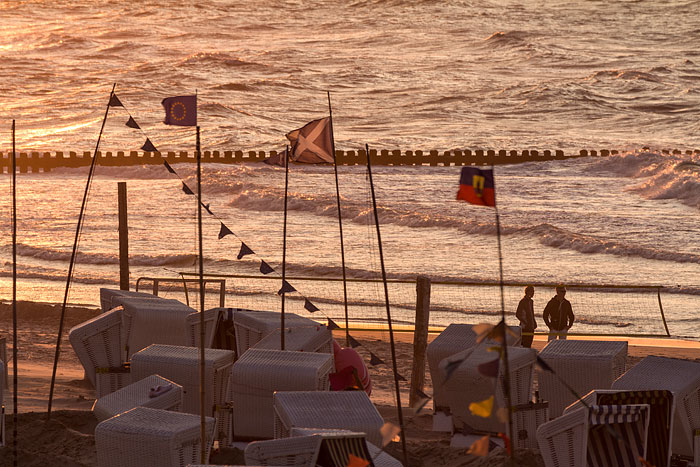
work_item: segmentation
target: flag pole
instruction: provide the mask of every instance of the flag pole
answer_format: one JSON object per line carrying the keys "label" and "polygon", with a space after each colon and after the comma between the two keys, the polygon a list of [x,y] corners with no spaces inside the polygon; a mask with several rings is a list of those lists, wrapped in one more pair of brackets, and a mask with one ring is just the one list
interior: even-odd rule
{"label": "flag pole", "polygon": [[198,257],[200,304],[200,352],[199,365],[200,387],[200,411],[201,461],[203,464],[207,462],[206,453],[207,440],[206,439],[206,428],[205,395],[206,391],[205,384],[205,343],[206,335],[204,313],[205,308],[204,303],[205,298],[204,281],[203,250],[202,220],[201,173],[201,161],[200,128],[197,124],[196,131],[197,182],[198,218],[198,247],[199,253]]}
{"label": "flag pole", "polygon": [[16,282],[17,276],[17,267],[16,252],[17,248],[16,235],[17,228],[16,203],[16,159],[15,136],[15,121],[13,118],[12,125],[12,224],[12,247],[13,267],[12,282],[13,286],[12,301],[13,337],[13,353],[12,357],[13,363],[13,466],[17,467],[18,463],[17,447],[18,415],[18,381],[17,338],[17,305],[16,294],[17,286]]}
{"label": "flag pole", "polygon": [[503,380],[505,400],[508,418],[507,420],[508,436],[510,444],[510,464],[513,465],[514,461],[514,455],[515,441],[513,437],[512,410],[510,387],[510,381],[507,338],[507,327],[505,319],[504,285],[503,274],[502,257],[501,236],[500,219],[496,197],[497,192],[496,187],[494,166],[491,167],[494,174],[494,203],[497,233],[499,269],[499,281],[501,304],[501,322],[503,327],[502,356],[504,363],[504,373]]}
{"label": "flag pole", "polygon": [[282,273],[281,305],[280,350],[285,350],[285,300],[286,292],[285,288],[286,280],[286,243],[287,225],[288,203],[288,187],[289,153],[289,147],[287,146],[284,157],[285,157],[285,178],[284,201],[283,241]]}
{"label": "flag pole", "polygon": [[392,358],[392,363],[396,395],[399,425],[403,456],[403,465],[408,466],[408,458],[406,444],[406,434],[404,424],[400,394],[395,346],[390,309],[387,281],[383,255],[380,229],[374,188],[372,175],[369,149],[366,143],[367,168],[371,191],[375,221],[383,284],[384,286],[385,302],[389,332]]}
{"label": "flag pole", "polygon": [[50,420],[52,407],[52,403],[58,362],[67,302],[73,270],[77,253],[78,243],[82,225],[83,218],[90,186],[98,155],[97,153],[113,96],[116,84],[114,83],[107,106],[97,141],[90,167],[83,197],[80,211],[75,233],[75,237],[71,256],[69,266],[64,297],[61,309],[61,313],[51,380],[47,413],[47,420]]}
{"label": "flag pole", "polygon": [[340,200],[337,162],[334,138],[332,112],[330,93],[331,92],[327,90],[329,113],[329,119],[333,160],[335,179],[336,193],[338,216],[340,239],[341,262],[342,268],[344,303],[345,322],[346,342],[346,347],[350,346],[349,324],[348,311],[347,286],[344,247],[342,223],[341,207]]}

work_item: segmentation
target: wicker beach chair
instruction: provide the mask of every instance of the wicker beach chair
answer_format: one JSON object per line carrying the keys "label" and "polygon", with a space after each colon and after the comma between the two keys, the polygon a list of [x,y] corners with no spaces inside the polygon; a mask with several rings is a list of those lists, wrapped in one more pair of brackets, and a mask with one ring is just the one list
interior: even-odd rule
{"label": "wicker beach chair", "polygon": [[322,439],[321,435],[313,435],[290,438],[251,442],[245,447],[245,455],[246,465],[272,466],[299,467],[316,467],[319,452]]}
{"label": "wicker beach chair", "polygon": [[186,318],[196,310],[176,300],[157,298],[147,298],[127,296],[115,296],[112,302],[123,307],[123,323],[122,346],[125,350],[124,360],[128,361],[133,354],[153,344],[160,344],[186,346],[189,342],[186,324]]}
{"label": "wicker beach chair", "polygon": [[234,363],[231,371],[228,400],[233,402],[233,432],[236,437],[255,438],[272,438],[274,434],[274,422],[273,395],[275,391],[329,391],[329,374],[334,371],[333,356],[327,353],[302,352],[261,349],[250,349]]}
{"label": "wicker beach chair", "polygon": [[[214,308],[204,311],[205,327],[205,348],[212,348],[218,323],[222,317],[223,312],[223,308]],[[185,324],[187,336],[187,341],[186,345],[190,347],[199,347],[201,318],[200,312],[188,314],[185,320]]]}
{"label": "wicker beach chair", "polygon": [[672,452],[689,458],[693,458],[693,435],[695,430],[700,428],[700,363],[684,360],[652,356],[647,356],[618,379],[612,385],[612,389],[619,390],[667,390],[673,392],[675,399],[675,410],[671,448]]}
{"label": "wicker beach chair", "polygon": [[118,307],[110,311],[101,314],[72,328],[69,332],[69,340],[78,358],[85,370],[86,375],[96,389],[96,398],[100,398],[131,383],[130,373],[121,370],[125,363],[121,346],[122,338],[122,309]]}
{"label": "wicker beach chair", "polygon": [[640,459],[646,455],[647,438],[650,415],[648,404],[631,405],[593,406],[575,410],[540,426],[537,432],[537,438],[541,453],[546,467],[613,467],[642,466]]}
{"label": "wicker beach chair", "polygon": [[653,466],[660,467],[671,465],[671,447],[675,406],[675,399],[672,392],[664,390],[644,391],[609,389],[611,390],[593,390],[581,399],[568,406],[564,413],[567,414],[586,406],[599,405],[615,405],[646,404],[650,405],[650,420],[648,433],[647,452],[645,459]]}
{"label": "wicker beach chair", "polygon": [[[134,380],[139,380],[153,374],[157,374],[182,386],[183,394],[182,413],[200,414],[200,384],[199,367],[200,349],[193,347],[176,346],[155,344],[134,354],[131,361],[131,373]],[[216,416],[216,438],[222,445],[227,445],[230,435],[230,418],[228,410],[222,410],[226,402],[227,387],[234,358],[234,351],[219,349],[205,349],[205,381],[206,393],[205,406],[207,411],[206,416]]]}
{"label": "wicker beach chair", "polygon": [[368,441],[376,445],[382,446],[383,439],[381,428],[385,422],[364,391],[347,391],[333,392],[317,391],[313,392],[305,391],[294,391],[290,392],[280,391],[273,395],[275,438],[286,438],[290,436],[292,428],[298,427],[332,429],[344,429],[352,431],[365,433]]}
{"label": "wicker beach chair", "polygon": [[555,418],[562,414],[564,409],[576,400],[576,396],[560,381],[564,380],[580,396],[584,395],[594,389],[609,389],[617,378],[625,372],[628,343],[623,341],[552,340],[548,343],[540,353],[540,357],[555,371],[556,375],[544,370],[538,374],[539,395],[541,399],[549,402],[550,417]]}
{"label": "wicker beach chair", "polygon": [[[460,430],[476,430],[495,433],[506,432],[506,426],[497,415],[498,409],[506,407],[503,385],[505,366],[499,359],[499,353],[489,351],[484,346],[460,352],[441,361],[439,378],[443,382],[444,396],[449,405],[455,427]],[[512,407],[527,404],[531,401],[534,366],[537,352],[533,349],[518,347],[508,347],[508,354],[510,394]],[[470,409],[470,404],[488,399],[494,395],[494,402],[491,417],[475,416]],[[479,371],[479,366],[498,360],[497,378],[486,376]],[[461,364],[453,370],[449,379],[447,379],[447,367],[462,360]]]}
{"label": "wicker beach chair", "polygon": [[[281,327],[281,315],[277,312],[236,309],[233,314],[233,318],[235,330],[237,353],[238,358],[242,357],[247,350],[252,347],[270,333]],[[319,324],[310,319],[290,313],[285,313],[285,328],[305,326],[315,326]]]}
{"label": "wicker beach chair", "polygon": [[[285,350],[308,352],[333,353],[333,337],[332,332],[324,325],[318,324],[313,326],[305,326],[285,328]],[[280,350],[281,342],[281,330],[277,328],[250,348],[259,349],[267,349]]]}
{"label": "wicker beach chair", "polygon": [[5,381],[4,383],[5,373],[5,367],[4,362],[0,361],[0,447],[5,446],[5,414],[4,395]]}
{"label": "wicker beach chair", "polygon": [[402,465],[399,461],[376,446],[366,441],[366,435],[362,433],[339,429],[297,428],[291,429],[291,437],[320,435],[323,439],[317,460],[318,465],[337,467],[346,467],[349,462],[349,453],[357,457],[369,461],[371,466],[378,467],[401,467]]}
{"label": "wicker beach chair", "polygon": [[160,298],[155,295],[147,293],[116,289],[100,288],[100,303],[102,312],[108,311],[119,305],[114,302],[115,297],[132,297],[149,299],[147,298]]}
{"label": "wicker beach chair", "polygon": [[[449,410],[449,405],[446,399],[440,377],[440,362],[446,358],[468,349],[474,348],[477,344],[476,342],[478,335],[474,332],[472,324],[451,324],[440,333],[427,347],[427,356],[429,369],[433,383],[433,398],[434,410],[448,412]],[[509,328],[517,337],[507,334],[507,340],[509,346],[520,345],[520,340],[521,330],[519,326],[509,326]]]}
{"label": "wicker beach chair", "polygon": [[[99,422],[139,406],[180,412],[182,405],[182,386],[158,375],[152,375],[96,400],[91,410]],[[158,392],[157,388],[162,388]]]}
{"label": "wicker beach chair", "polygon": [[[201,449],[200,416],[144,407],[137,407],[126,412],[99,423],[95,430],[95,440],[98,467],[182,467],[201,460]],[[206,458],[208,459],[212,445],[215,420],[210,417],[205,417],[206,429]]]}

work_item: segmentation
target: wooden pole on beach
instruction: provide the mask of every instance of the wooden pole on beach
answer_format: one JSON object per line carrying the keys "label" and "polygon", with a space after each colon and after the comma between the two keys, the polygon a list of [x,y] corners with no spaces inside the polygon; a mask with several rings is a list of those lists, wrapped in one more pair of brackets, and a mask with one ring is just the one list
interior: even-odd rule
{"label": "wooden pole on beach", "polygon": [[[17,261],[16,257],[17,247],[16,234],[17,230],[16,201],[16,159],[15,136],[15,119],[12,122],[12,224],[12,255],[13,261],[12,284],[13,284],[12,301],[13,339],[13,353],[12,357],[13,363],[13,466],[17,467],[18,463],[17,448],[18,414],[18,370],[17,347],[17,302],[16,293],[17,287],[16,283],[17,275]],[[4,362],[5,366],[8,363]]]}
{"label": "wooden pole on beach", "polygon": [[67,302],[73,270],[77,253],[77,249],[85,210],[90,187],[98,155],[98,151],[102,135],[114,93],[116,83],[114,83],[106,109],[97,141],[90,167],[83,197],[80,211],[75,233],[75,237],[68,271],[65,292],[61,310],[59,327],[51,380],[47,413],[47,420],[50,420],[52,407],[52,402],[58,361],[60,354],[60,346],[61,342]]}
{"label": "wooden pole on beach", "polygon": [[366,145],[367,166],[373,205],[374,214],[378,245],[381,268],[385,297],[385,304],[387,316],[387,322],[389,331],[392,360],[392,365],[394,377],[398,416],[403,456],[403,465],[408,466],[408,458],[406,444],[406,434],[404,424],[400,392],[395,345],[390,309],[388,290],[381,238],[377,207],[371,168],[370,154],[368,145]]}
{"label": "wooden pole on beach", "polygon": [[343,282],[344,302],[345,323],[346,343],[346,347],[350,346],[349,324],[348,311],[347,286],[344,247],[341,208],[339,190],[339,186],[336,153],[334,139],[332,111],[330,95],[330,91],[327,91],[329,112],[329,120],[334,170],[335,177],[336,195],[338,215],[340,241],[341,261]]}
{"label": "wooden pole on beach", "polygon": [[287,225],[288,203],[288,186],[289,164],[289,147],[287,146],[284,157],[285,157],[285,178],[284,201],[283,241],[282,273],[281,305],[280,350],[285,350],[285,300],[286,292],[285,288],[286,276],[286,245]]}
{"label": "wooden pole on beach", "polygon": [[208,442],[206,439],[206,421],[205,402],[206,398],[205,377],[205,338],[206,334],[204,314],[205,307],[204,302],[205,298],[204,281],[203,256],[202,214],[201,181],[201,158],[200,135],[200,127],[196,125],[196,147],[197,169],[197,190],[198,212],[198,255],[200,306],[200,357],[199,365],[200,387],[200,430],[201,442],[200,459],[202,464],[206,464],[207,460],[206,455],[206,447]]}
{"label": "wooden pole on beach", "polygon": [[416,282],[416,312],[414,332],[414,352],[409,399],[409,406],[414,407],[418,402],[422,400],[421,394],[423,390],[425,377],[425,363],[427,347],[427,340],[429,324],[431,279],[425,276],[418,276]]}
{"label": "wooden pole on beach", "polygon": [[118,182],[118,206],[119,228],[119,253],[120,275],[120,290],[129,290],[129,260],[128,237],[127,192],[127,186],[126,182]]}

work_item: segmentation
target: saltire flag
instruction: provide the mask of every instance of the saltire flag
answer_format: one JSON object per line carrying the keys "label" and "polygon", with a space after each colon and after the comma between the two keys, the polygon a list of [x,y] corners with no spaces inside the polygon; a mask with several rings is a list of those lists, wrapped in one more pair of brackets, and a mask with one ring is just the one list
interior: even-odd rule
{"label": "saltire flag", "polygon": [[304,127],[292,131],[286,135],[291,144],[291,152],[290,156],[292,161],[306,163],[333,163],[334,159],[332,137],[332,129],[330,116],[307,123]]}
{"label": "saltire flag", "polygon": [[197,126],[197,95],[191,95],[189,96],[178,96],[166,98],[162,100],[162,104],[165,110],[165,117],[163,123],[167,125],[188,126]]}
{"label": "saltire flag", "polygon": [[457,199],[466,201],[472,204],[495,207],[495,190],[493,169],[482,169],[475,167],[462,167],[459,190],[457,194]]}

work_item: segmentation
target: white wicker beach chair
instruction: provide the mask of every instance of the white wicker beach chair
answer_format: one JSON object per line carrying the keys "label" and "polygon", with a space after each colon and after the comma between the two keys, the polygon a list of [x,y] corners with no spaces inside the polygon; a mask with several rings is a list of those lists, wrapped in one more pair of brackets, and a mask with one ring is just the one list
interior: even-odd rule
{"label": "white wicker beach chair", "polygon": [[100,300],[102,312],[106,312],[118,306],[112,302],[115,297],[127,297],[150,298],[160,298],[155,295],[147,293],[116,289],[100,288]]}
{"label": "white wicker beach chair", "polygon": [[[306,352],[333,353],[333,337],[332,332],[324,325],[318,324],[313,326],[305,326],[285,328],[285,350]],[[280,350],[281,342],[281,330],[277,328],[250,348],[259,349],[265,349]]]}
{"label": "white wicker beach chair", "polygon": [[652,356],[647,356],[613,383],[612,388],[616,390],[668,390],[674,393],[675,399],[675,416],[671,449],[673,453],[692,458],[693,454],[693,434],[695,429],[700,429],[700,363],[684,360]]}
{"label": "white wicker beach chair", "polygon": [[153,344],[160,344],[186,346],[189,342],[186,324],[186,318],[196,310],[176,300],[157,298],[146,298],[127,296],[115,296],[111,302],[124,308],[122,318],[123,322],[122,345],[126,352],[124,357],[125,361],[129,360],[133,354]]}
{"label": "white wicker beach chair", "polygon": [[541,453],[546,467],[615,467],[642,466],[640,459],[646,455],[647,436],[649,423],[649,406],[645,404],[631,405],[594,406],[589,409],[583,408],[571,412],[540,426],[537,432],[537,438]]}
{"label": "white wicker beach chair", "polygon": [[[338,467],[347,467],[349,458],[348,454],[351,453],[357,457],[367,460],[375,467],[401,467],[402,465],[399,461],[376,446],[366,441],[366,434],[362,433],[339,429],[301,428],[296,427],[291,429],[291,437],[303,436],[320,435],[323,439],[317,459],[317,464],[322,465],[332,464]],[[323,443],[329,444],[324,449]]]}
{"label": "white wicker beach chair", "polygon": [[[131,372],[134,380],[139,380],[153,374],[157,374],[182,386],[183,394],[183,401],[182,412],[193,414],[200,414],[200,385],[199,366],[200,349],[193,347],[175,346],[155,344],[134,354],[131,361]],[[230,422],[229,411],[221,410],[226,401],[227,387],[234,358],[234,351],[219,349],[205,349],[205,379],[206,395],[205,406],[207,411],[206,416],[216,416],[217,420],[216,432],[216,439],[225,446],[230,436]]]}
{"label": "white wicker beach chair", "polygon": [[[137,407],[117,416],[113,417],[98,424],[95,430],[95,441],[97,453],[97,466],[102,467],[184,467],[189,464],[201,461],[201,453],[200,416],[144,407]],[[214,419],[206,416],[206,455],[208,459],[213,440]]]}
{"label": "white wicker beach chair", "polygon": [[[212,348],[217,326],[223,313],[222,308],[214,308],[204,311],[205,325],[205,348]],[[186,323],[187,341],[186,345],[190,347],[199,347],[201,316],[199,311],[188,315],[185,320]]]}
{"label": "white wicker beach chair", "polygon": [[[497,415],[498,409],[506,407],[503,389],[503,377],[505,373],[505,366],[499,358],[499,353],[490,351],[483,347],[477,347],[453,355],[441,361],[439,377],[443,383],[444,394],[457,429],[470,431],[475,430],[498,433],[506,430],[505,423],[501,422]],[[527,404],[532,399],[532,385],[536,350],[519,347],[508,347],[508,354],[511,406]],[[471,403],[480,402],[487,399],[494,395],[493,414],[487,418],[473,415],[469,407]],[[481,374],[478,369],[479,365],[485,364],[499,360],[498,377],[494,378]],[[450,378],[446,380],[446,369],[448,365],[464,359],[453,371]]]}
{"label": "white wicker beach chair", "polygon": [[4,382],[5,374],[5,367],[4,363],[0,360],[0,447],[5,446],[5,417],[4,394],[4,390],[5,386]]}
{"label": "white wicker beach chair", "polygon": [[[447,357],[476,346],[477,334],[474,332],[472,324],[451,324],[440,333],[427,347],[427,356],[429,368],[433,384],[433,402],[435,411],[449,411],[449,405],[445,397],[443,387],[439,376],[440,372],[440,362]],[[521,330],[519,326],[509,326],[509,328],[517,337],[507,334],[507,340],[509,346],[520,345],[520,340]]]}
{"label": "white wicker beach chair", "polygon": [[278,391],[329,391],[329,374],[334,371],[333,355],[326,353],[302,352],[259,349],[250,349],[236,361],[232,368],[229,386],[229,400],[233,402],[233,432],[236,437],[257,438],[273,438],[274,432],[273,392]]}
{"label": "white wicker beach chair", "polygon": [[322,441],[322,437],[317,435],[290,438],[251,442],[246,446],[245,453],[246,465],[274,466],[297,467],[316,467],[316,462]]}
{"label": "white wicker beach chair", "polygon": [[365,433],[369,442],[381,446],[383,440],[381,428],[385,422],[364,391],[346,391],[334,392],[318,391],[312,392],[306,391],[290,392],[280,391],[273,395],[275,438],[285,438],[290,436],[291,429],[295,427],[342,429]]}
{"label": "white wicker beach chair", "polygon": [[670,466],[671,460],[671,447],[675,407],[675,397],[671,391],[663,390],[643,391],[610,389],[608,390],[593,390],[580,400],[575,402],[566,408],[564,413],[567,414],[586,406],[599,405],[615,405],[646,404],[650,405],[650,419],[648,436],[646,460],[652,465],[657,467]]}
{"label": "white wicker beach chair", "polygon": [[[139,406],[181,412],[182,402],[182,386],[158,375],[151,375],[96,400],[92,409],[93,413],[99,422]],[[162,388],[161,391],[153,391],[158,387]]]}
{"label": "white wicker beach chair", "polygon": [[71,328],[69,332],[69,340],[78,358],[85,370],[86,375],[96,389],[96,398],[99,398],[129,384],[131,380],[130,374],[121,370],[124,364],[123,354],[121,345],[122,339],[122,308],[116,308]]}
{"label": "white wicker beach chair", "polygon": [[628,343],[621,341],[554,340],[549,342],[540,353],[540,357],[555,371],[557,376],[547,371],[538,372],[538,380],[539,394],[541,399],[549,402],[550,417],[555,418],[562,414],[563,410],[577,399],[561,381],[561,377],[580,397],[595,389],[609,389],[614,381],[625,372]]}
{"label": "white wicker beach chair", "polygon": [[[257,343],[263,338],[275,330],[281,328],[281,314],[278,312],[236,309],[233,314],[238,358],[240,358],[246,351]],[[285,313],[285,328],[305,326],[316,326],[318,323],[310,319],[290,313]]]}

